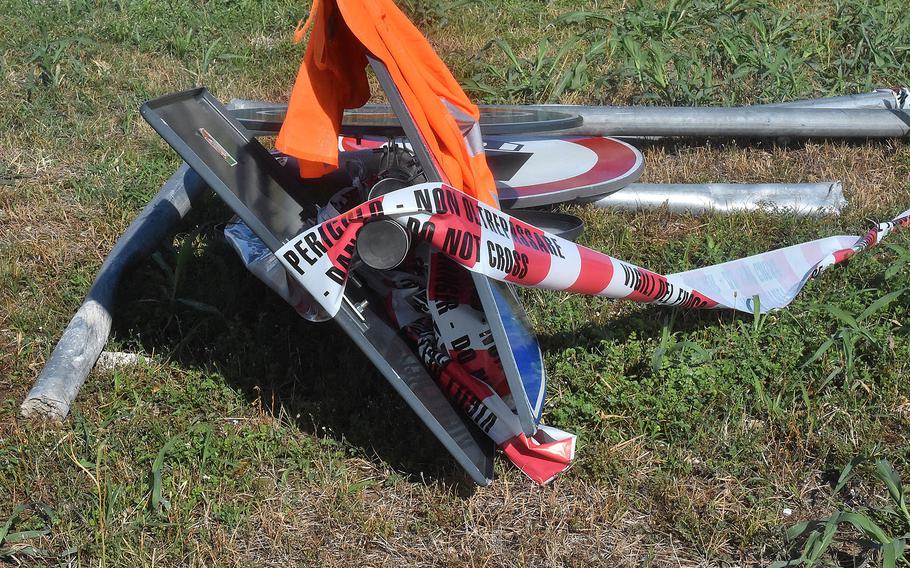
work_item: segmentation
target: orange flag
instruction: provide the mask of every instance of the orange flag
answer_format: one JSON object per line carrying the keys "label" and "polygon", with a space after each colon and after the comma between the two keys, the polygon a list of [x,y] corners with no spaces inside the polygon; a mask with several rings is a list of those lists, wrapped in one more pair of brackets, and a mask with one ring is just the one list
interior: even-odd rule
{"label": "orange flag", "polygon": [[357,108],[366,103],[370,96],[366,73],[366,52],[385,64],[446,182],[488,204],[497,206],[495,182],[485,160],[479,125],[479,110],[470,100],[425,38],[391,0],[314,0],[310,16],[304,26],[298,29],[295,39],[299,41],[310,28],[312,32],[289,103],[288,113],[275,145],[279,150],[299,159],[302,177],[318,177],[338,167],[338,137],[344,108]]}

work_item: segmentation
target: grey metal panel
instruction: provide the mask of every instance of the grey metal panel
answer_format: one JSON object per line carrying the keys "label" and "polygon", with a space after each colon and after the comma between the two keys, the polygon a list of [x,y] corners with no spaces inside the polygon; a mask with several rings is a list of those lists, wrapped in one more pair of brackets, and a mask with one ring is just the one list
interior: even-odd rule
{"label": "grey metal panel", "polygon": [[427,182],[442,182],[442,177],[437,168],[437,164],[428,150],[426,143],[415,123],[398,89],[384,64],[369,54],[368,60],[381,87],[389,100],[390,106],[393,111],[399,118],[404,135],[410,142],[411,148],[422,167]]}
{"label": "grey metal panel", "polygon": [[[279,249],[284,240],[295,235],[303,225],[299,214],[309,206],[300,196],[290,195],[296,189],[283,177],[289,175],[268,152],[225,112],[225,108],[203,88],[156,99],[143,106],[143,115],[162,136],[266,244],[273,252]],[[457,413],[415,355],[368,301],[360,315],[346,305],[335,319],[338,323],[472,478],[479,484],[488,484],[493,476],[492,441],[474,430],[475,426]],[[197,132],[204,127],[224,148],[237,163],[233,166]],[[352,290],[355,303],[365,299]],[[277,210],[276,202],[287,211]]]}
{"label": "grey metal panel", "polygon": [[[474,481],[482,486],[491,483],[493,471],[493,454],[489,438],[458,414],[427,373],[426,369],[402,338],[372,310],[372,302],[359,314],[345,302],[335,320],[412,409]],[[355,304],[360,300],[355,296],[353,300]]]}
{"label": "grey metal panel", "polygon": [[[530,408],[521,403],[527,398],[512,348],[493,296],[491,286],[500,284],[481,274],[471,272],[472,279],[481,301],[495,340],[511,392],[518,408],[519,421],[525,434],[530,436],[537,431],[536,421],[531,414]],[[389,99],[390,105],[401,121],[401,125],[408,140],[423,169],[428,182],[442,182],[442,177],[421,135],[385,66],[373,57],[368,58],[381,86]],[[520,304],[516,301],[517,309],[526,317]],[[511,288],[504,293],[512,293]]]}
{"label": "grey metal panel", "polygon": [[302,196],[294,197],[293,192],[294,182],[262,145],[231,118],[226,110],[204,87],[163,97],[146,103],[141,107],[141,114],[149,123],[250,227],[271,250],[277,250],[282,243],[299,233],[304,226],[300,215],[313,207]]}
{"label": "grey metal panel", "polygon": [[[494,295],[494,286],[502,297],[511,299],[511,306],[521,320],[526,323],[525,330],[529,337],[533,338],[527,316],[510,284],[492,280],[480,274],[472,273],[479,297],[488,321],[515,405],[522,430],[526,435],[531,436],[537,431],[537,421],[528,402],[529,398],[524,385],[513,347],[506,329]],[[545,375],[541,366],[541,381],[545,382]]]}

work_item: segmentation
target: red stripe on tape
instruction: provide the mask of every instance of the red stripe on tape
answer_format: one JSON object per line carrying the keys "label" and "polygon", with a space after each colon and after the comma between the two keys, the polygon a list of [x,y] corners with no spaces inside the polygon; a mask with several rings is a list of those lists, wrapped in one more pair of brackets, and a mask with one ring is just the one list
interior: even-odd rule
{"label": "red stripe on tape", "polygon": [[613,276],[614,270],[613,263],[609,256],[603,254],[584,247],[578,247],[580,255],[581,270],[575,282],[568,290],[574,292],[588,294],[598,294],[607,288]]}

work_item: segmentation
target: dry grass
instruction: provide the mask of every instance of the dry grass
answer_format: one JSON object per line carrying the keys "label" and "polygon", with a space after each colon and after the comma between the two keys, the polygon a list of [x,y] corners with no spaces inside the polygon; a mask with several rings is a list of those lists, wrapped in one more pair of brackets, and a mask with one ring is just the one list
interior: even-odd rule
{"label": "dry grass", "polygon": [[796,182],[841,181],[848,201],[854,209],[866,211],[899,212],[907,202],[906,179],[910,153],[904,143],[893,141],[860,143],[830,142],[794,143],[781,146],[767,145],[655,145],[645,150],[646,169],[641,181],[659,183],[756,182]]}

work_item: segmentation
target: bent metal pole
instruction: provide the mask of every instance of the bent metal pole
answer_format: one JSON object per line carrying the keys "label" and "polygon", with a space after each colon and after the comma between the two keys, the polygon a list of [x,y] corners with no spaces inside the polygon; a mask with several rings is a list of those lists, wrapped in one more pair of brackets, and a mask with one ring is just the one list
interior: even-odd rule
{"label": "bent metal pole", "polygon": [[740,211],[750,211],[766,208],[786,211],[792,214],[807,216],[833,214],[838,214],[846,204],[840,183],[829,181],[816,183],[757,183],[660,184],[634,183],[611,194],[586,201],[599,208],[611,208],[628,210],[652,209],[666,206],[671,211],[698,214],[710,211],[725,213]]}
{"label": "bent metal pole", "polygon": [[69,412],[72,403],[107,342],[111,327],[115,294],[125,270],[138,260],[146,256],[171,232],[190,209],[192,204],[202,193],[206,185],[185,163],[164,185],[160,191],[126,230],[103,263],[86,298],[66,328],[41,373],[19,409],[22,417],[63,420]]}
{"label": "bent metal pole", "polygon": [[780,107],[610,107],[564,105],[544,105],[530,107],[578,114],[583,117],[583,125],[558,133],[601,136],[760,137],[831,138],[881,138],[906,137],[910,132],[910,115],[907,111],[879,109],[847,109]]}

